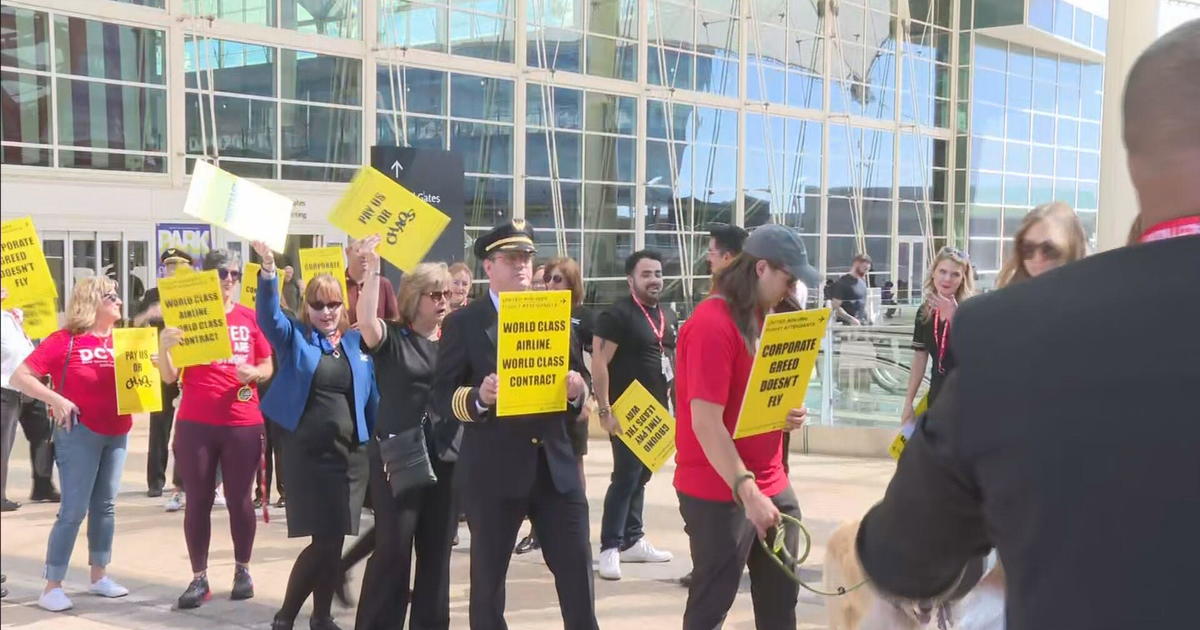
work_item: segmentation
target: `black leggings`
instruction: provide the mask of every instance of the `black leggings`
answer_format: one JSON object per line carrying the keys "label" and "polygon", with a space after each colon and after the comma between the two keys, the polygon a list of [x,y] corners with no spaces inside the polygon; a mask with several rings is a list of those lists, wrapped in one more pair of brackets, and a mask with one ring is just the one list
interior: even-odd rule
{"label": "black leggings", "polygon": [[312,536],[312,542],[298,555],[291,572],[282,606],[276,617],[294,621],[309,594],[313,595],[313,605],[312,618],[331,618],[331,606],[333,594],[340,576],[339,565],[344,536]]}

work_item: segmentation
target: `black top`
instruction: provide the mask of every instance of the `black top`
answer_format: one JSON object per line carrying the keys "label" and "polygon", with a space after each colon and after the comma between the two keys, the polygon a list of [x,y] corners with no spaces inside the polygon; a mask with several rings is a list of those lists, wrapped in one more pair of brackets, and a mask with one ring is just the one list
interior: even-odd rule
{"label": "black top", "polygon": [[[1195,395],[1200,379],[1200,337],[1194,331],[1200,309],[1200,237],[1179,237],[1096,254],[1020,283],[965,301],[957,310],[951,335],[958,365],[946,381],[940,397],[909,440],[882,502],[866,514],[859,532],[858,555],[875,588],[907,598],[924,598],[949,587],[968,559],[995,546],[1005,565],[1007,630],[1058,628],[1105,630],[1196,628],[1196,560],[1200,558],[1200,425]],[[1190,314],[1189,322],[1156,320],[1145,305],[1171,304],[1173,312]]]}
{"label": "black top", "polygon": [[578,305],[573,307],[571,315],[571,320],[573,331],[578,339],[583,350],[590,353],[592,349],[595,321],[595,317],[591,309],[582,305]]}
{"label": "black top", "polygon": [[849,315],[861,321],[865,318],[868,291],[866,280],[848,272],[839,278],[831,288],[830,297],[842,301],[841,307]]}
{"label": "black top", "polygon": [[430,397],[438,349],[436,343],[416,333],[412,329],[393,322],[384,322],[382,327],[384,335],[378,346],[370,352],[375,358],[375,377],[381,393],[375,426],[375,435],[383,439],[419,425],[427,416],[426,433],[439,456],[445,459],[447,454],[452,458],[457,452],[456,438],[460,429],[459,422],[438,422],[430,407]]}
{"label": "black top", "polygon": [[[934,402],[946,378],[956,365],[953,350],[950,343],[949,324],[946,320],[939,318],[936,312],[930,309],[928,320],[923,316],[927,305],[923,305],[915,321],[912,344],[913,350],[927,352],[930,358],[931,370],[929,396],[930,406]],[[941,344],[944,337],[947,346],[943,353]]]}
{"label": "black top", "polygon": [[[646,306],[646,312],[628,295],[619,299],[608,309],[602,312],[596,319],[595,335],[619,344],[609,366],[609,402],[615,401],[634,380],[638,381],[664,405],[668,404],[669,384],[663,373],[662,364],[662,351],[666,351],[668,359],[673,359],[676,342],[676,318],[671,309],[658,306]],[[661,320],[665,323],[661,349],[658,339],[651,326],[658,327]]]}
{"label": "black top", "polygon": [[344,353],[338,352],[339,356],[325,354],[320,358],[312,379],[308,402],[294,434],[294,441],[311,454],[330,452],[346,453],[358,443],[353,412],[353,379],[350,366]]}

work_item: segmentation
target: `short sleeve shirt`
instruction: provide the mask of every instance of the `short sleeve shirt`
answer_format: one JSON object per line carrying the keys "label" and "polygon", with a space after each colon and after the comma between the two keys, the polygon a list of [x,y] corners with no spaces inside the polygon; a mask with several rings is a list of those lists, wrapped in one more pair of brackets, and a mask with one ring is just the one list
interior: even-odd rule
{"label": "short sleeve shirt", "polygon": [[230,358],[208,364],[183,368],[181,383],[182,394],[178,414],[180,420],[227,426],[248,426],[263,423],[256,382],[245,386],[237,380],[237,366],[244,364],[256,365],[263,360],[271,357],[271,346],[257,324],[254,311],[238,303],[226,316],[233,353]]}
{"label": "short sleeve shirt", "polygon": [[381,394],[375,426],[375,435],[384,438],[419,425],[428,408],[438,349],[436,343],[399,324],[392,322],[383,322],[384,335],[378,346],[370,352],[374,356],[375,376]]}
{"label": "short sleeve shirt", "polygon": [[865,280],[852,274],[845,274],[832,286],[831,297],[842,301],[842,309],[851,316],[861,321],[865,314],[868,289]]}
{"label": "short sleeve shirt", "polygon": [[[676,318],[672,311],[661,304],[652,307],[647,305],[644,312],[630,295],[619,299],[596,318],[594,335],[619,344],[609,365],[609,402],[616,400],[634,380],[638,381],[665,406],[669,401],[669,382],[663,372],[662,358],[665,351],[668,361],[673,357],[676,343]],[[661,347],[655,329],[662,331]]]}
{"label": "short sleeve shirt", "polygon": [[[753,363],[753,356],[738,331],[725,301],[717,296],[701,301],[679,333],[676,419],[677,423],[676,443],[677,451],[674,484],[678,491],[688,496],[711,501],[732,501],[731,489],[707,459],[696,436],[692,422],[691,401],[699,400],[723,406],[723,422],[731,437],[734,432]],[[756,476],[756,484],[765,495],[774,496],[789,486],[782,459],[783,431],[775,431],[734,440],[735,447],[746,468]]]}
{"label": "short sleeve shirt", "polygon": [[[929,310],[930,316],[926,320],[922,315],[926,310],[924,304],[915,321],[912,344],[912,349],[929,353],[931,369],[929,396],[929,404],[933,403],[937,396],[946,377],[956,367],[956,361],[952,350],[949,346],[949,323],[939,317],[936,311]],[[942,337],[947,345],[945,352],[941,352]]]}
{"label": "short sleeve shirt", "polygon": [[26,358],[25,365],[37,376],[51,376],[53,389],[79,407],[79,421],[90,430],[103,435],[122,435],[128,433],[132,425],[131,416],[118,414],[115,379],[115,364],[112,349],[112,337],[99,337],[90,333],[75,335],[64,329],[51,334]]}

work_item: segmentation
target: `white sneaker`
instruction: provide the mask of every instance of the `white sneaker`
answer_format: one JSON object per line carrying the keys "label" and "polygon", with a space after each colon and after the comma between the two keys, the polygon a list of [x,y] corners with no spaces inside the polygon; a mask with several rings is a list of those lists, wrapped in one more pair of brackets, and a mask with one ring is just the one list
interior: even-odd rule
{"label": "white sneaker", "polygon": [[621,580],[620,560],[621,560],[619,548],[611,548],[602,551],[600,555],[598,572],[601,578],[609,580]]}
{"label": "white sneaker", "polygon": [[38,600],[38,606],[43,609],[52,612],[60,612],[73,608],[73,603],[66,595],[62,588],[56,588],[42,594]]}
{"label": "white sneaker", "polygon": [[167,512],[176,512],[182,509],[184,505],[181,493],[176,492],[171,495],[164,505],[164,510]]}
{"label": "white sneaker", "polygon": [[673,553],[657,549],[644,538],[643,538],[629,548],[620,552],[620,561],[634,563],[655,563],[668,562],[673,559]]}
{"label": "white sneaker", "polygon": [[124,597],[130,593],[127,588],[117,583],[109,577],[105,576],[98,581],[92,584],[88,591],[92,594],[108,598],[113,598]]}
{"label": "white sneaker", "polygon": [[214,506],[226,506],[226,499],[220,491],[217,491],[214,496]]}

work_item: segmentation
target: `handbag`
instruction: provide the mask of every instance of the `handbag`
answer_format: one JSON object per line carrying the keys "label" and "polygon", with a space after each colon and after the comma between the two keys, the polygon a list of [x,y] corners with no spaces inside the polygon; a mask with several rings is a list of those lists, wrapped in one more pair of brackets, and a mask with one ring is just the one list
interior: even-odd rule
{"label": "handbag", "polygon": [[424,431],[425,418],[421,423],[390,437],[378,439],[379,450],[384,470],[384,475],[390,487],[393,497],[397,497],[410,490],[427,487],[436,483],[437,478],[433,470],[426,443]]}

